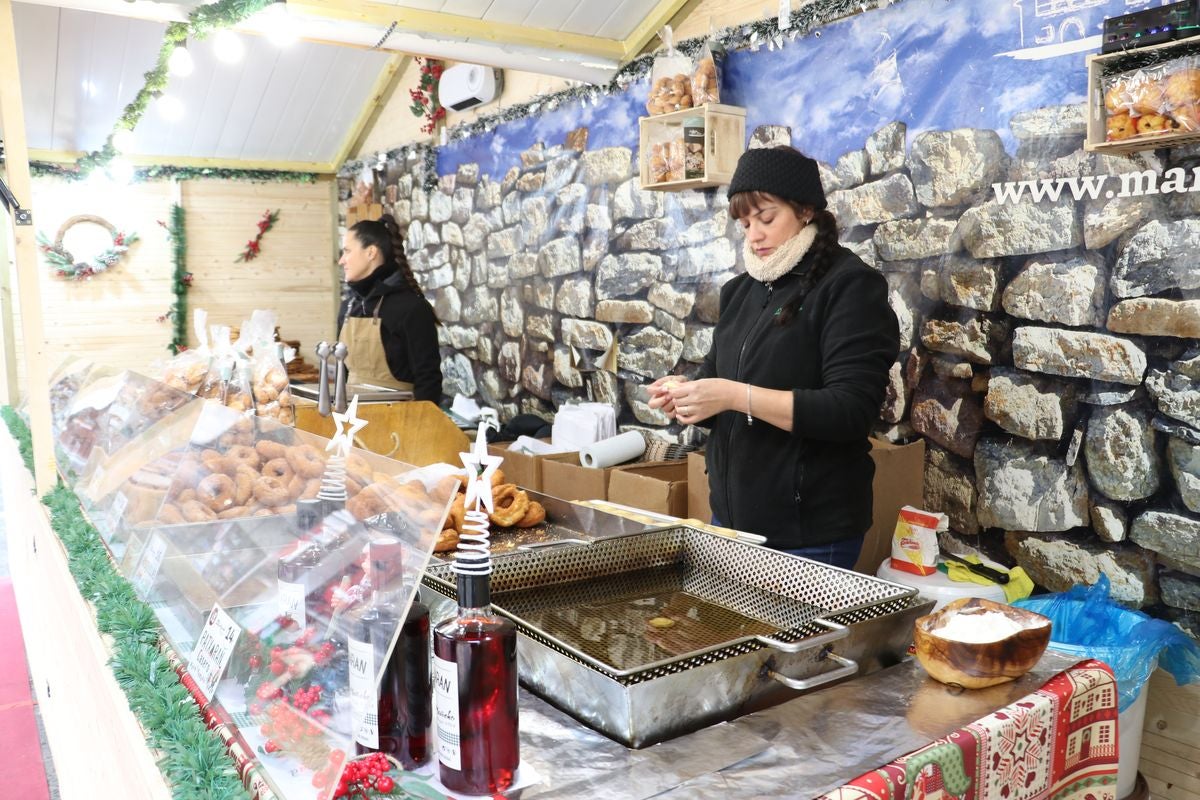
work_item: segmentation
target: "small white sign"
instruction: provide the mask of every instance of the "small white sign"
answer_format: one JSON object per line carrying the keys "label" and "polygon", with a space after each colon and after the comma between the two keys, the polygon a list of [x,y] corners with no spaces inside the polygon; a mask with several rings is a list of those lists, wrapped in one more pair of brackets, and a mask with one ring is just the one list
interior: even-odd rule
{"label": "small white sign", "polygon": [[458,677],[457,664],[440,658],[435,655],[433,659],[433,692],[435,711],[435,722],[439,761],[454,770],[461,770],[461,734]]}
{"label": "small white sign", "polygon": [[213,608],[189,659],[189,671],[205,697],[211,699],[230,659],[240,632],[240,627],[217,603]]}
{"label": "small white sign", "polygon": [[108,516],[110,529],[115,530],[127,508],[129,503],[129,497],[123,492],[117,492],[110,507]]}
{"label": "small white sign", "polygon": [[379,749],[378,722],[378,697],[376,688],[373,644],[348,637],[348,653],[349,679],[354,737],[356,742],[368,748]]}
{"label": "small white sign", "polygon": [[133,575],[131,581],[135,590],[139,596],[145,599],[153,586],[167,550],[167,541],[159,532],[155,531],[143,551]]}
{"label": "small white sign", "polygon": [[791,24],[791,0],[780,0],[779,4],[778,23],[778,27],[781,31],[790,28]]}
{"label": "small white sign", "polygon": [[307,591],[304,583],[295,583],[279,580],[277,587],[278,615],[293,620],[299,631],[303,631],[307,626],[306,607]]}

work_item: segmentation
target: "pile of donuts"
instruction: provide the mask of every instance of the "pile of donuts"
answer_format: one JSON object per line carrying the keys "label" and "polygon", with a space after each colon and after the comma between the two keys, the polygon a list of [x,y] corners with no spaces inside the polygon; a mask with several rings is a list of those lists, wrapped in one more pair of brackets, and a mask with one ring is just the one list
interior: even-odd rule
{"label": "pile of donuts", "polygon": [[[512,483],[506,483],[504,473],[498,469],[492,476],[493,511],[488,517],[493,526],[504,528],[530,528],[545,522],[546,510],[542,504],[529,498],[527,493]],[[435,552],[446,552],[456,549],[466,521],[465,497],[467,476],[464,471],[458,493],[452,503],[435,547]]]}
{"label": "pile of donuts", "polygon": [[1141,136],[1160,135],[1170,133],[1200,131],[1200,68],[1195,68],[1193,59],[1187,58],[1154,67],[1114,75],[1105,80],[1106,134],[1107,141],[1119,141]]}
{"label": "pile of donuts", "polygon": [[[173,477],[164,501],[156,516],[157,524],[191,523],[248,516],[264,516],[294,512],[296,500],[317,497],[325,469],[325,454],[314,446],[303,443],[286,444],[266,438],[256,440],[253,423],[244,417],[211,448],[193,448],[167,456],[165,467]],[[352,500],[367,487],[392,478],[384,473],[376,473],[365,458],[352,452],[347,460],[346,490]]]}

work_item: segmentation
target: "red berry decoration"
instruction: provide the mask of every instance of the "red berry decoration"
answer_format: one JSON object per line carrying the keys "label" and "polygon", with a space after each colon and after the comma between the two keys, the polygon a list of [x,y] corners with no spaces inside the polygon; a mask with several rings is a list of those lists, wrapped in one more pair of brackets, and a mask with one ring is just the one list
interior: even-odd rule
{"label": "red berry decoration", "polygon": [[390,793],[396,787],[393,779],[385,775],[383,775],[377,779],[375,787],[379,792]]}

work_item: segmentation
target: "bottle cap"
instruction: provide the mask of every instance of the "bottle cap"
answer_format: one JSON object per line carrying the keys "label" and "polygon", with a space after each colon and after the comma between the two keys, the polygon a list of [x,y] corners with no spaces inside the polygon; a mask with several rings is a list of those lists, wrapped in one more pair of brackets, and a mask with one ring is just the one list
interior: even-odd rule
{"label": "bottle cap", "polygon": [[490,575],[472,575],[457,573],[456,580],[459,608],[484,608],[490,605]]}

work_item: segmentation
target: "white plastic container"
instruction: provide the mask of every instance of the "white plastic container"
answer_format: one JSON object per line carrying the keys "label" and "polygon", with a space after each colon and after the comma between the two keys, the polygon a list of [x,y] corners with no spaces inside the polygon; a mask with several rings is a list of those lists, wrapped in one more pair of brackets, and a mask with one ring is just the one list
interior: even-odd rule
{"label": "white plastic container", "polygon": [[[877,571],[877,577],[917,589],[922,597],[936,601],[934,609],[928,613],[933,613],[954,600],[966,597],[978,597],[1000,603],[1007,603],[1006,596],[1002,587],[996,584],[984,585],[971,582],[954,581],[941,571],[925,576],[918,575],[893,568],[890,564],[890,559],[884,559]],[[989,562],[983,562],[988,566],[1000,566]]]}
{"label": "white plastic container", "polygon": [[[1149,688],[1146,682],[1139,687],[1136,700],[1128,707],[1119,713],[1118,722],[1118,775],[1116,795],[1117,800],[1123,800],[1133,793],[1136,786],[1141,745]],[[1068,644],[1051,641],[1048,648],[1084,658],[1092,658],[1104,662],[1103,654],[1085,646]],[[1157,656],[1150,670],[1151,674],[1157,667]]]}

